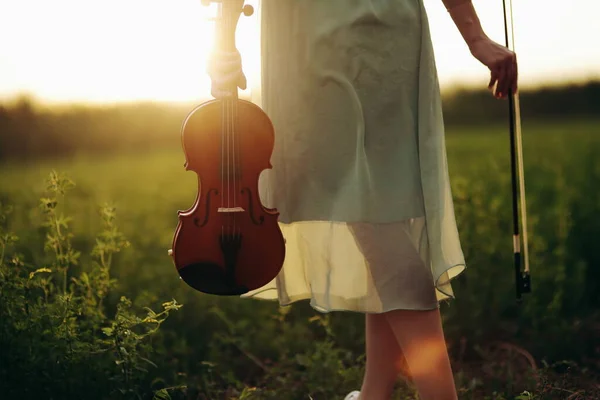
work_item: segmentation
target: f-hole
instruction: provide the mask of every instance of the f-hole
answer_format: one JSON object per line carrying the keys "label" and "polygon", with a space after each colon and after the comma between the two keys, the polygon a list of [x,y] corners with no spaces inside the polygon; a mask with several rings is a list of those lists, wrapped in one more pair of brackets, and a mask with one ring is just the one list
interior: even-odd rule
{"label": "f-hole", "polygon": [[201,220],[198,218],[194,218],[194,221],[193,219],[195,225],[200,228],[206,225],[208,221],[209,217],[209,213],[211,200],[211,192],[214,192],[216,196],[217,195],[219,194],[218,190],[213,188],[208,191],[206,196],[207,196],[205,213],[204,220],[201,224],[199,221]]}
{"label": "f-hole", "polygon": [[259,216],[258,220],[255,218],[254,211],[253,203],[252,194],[249,188],[244,188],[241,190],[241,194],[246,193],[248,194],[249,210],[250,217],[252,221],[255,225],[262,225],[264,222],[264,217],[263,215]]}

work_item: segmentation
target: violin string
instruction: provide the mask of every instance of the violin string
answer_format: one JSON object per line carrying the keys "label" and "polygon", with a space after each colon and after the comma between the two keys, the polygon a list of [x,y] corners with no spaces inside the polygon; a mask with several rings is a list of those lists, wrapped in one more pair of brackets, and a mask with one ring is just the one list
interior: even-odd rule
{"label": "violin string", "polygon": [[[231,199],[232,203],[231,204],[232,209],[236,206],[235,201],[235,168],[233,146],[234,146],[233,125],[232,121],[233,117],[234,97],[233,99],[233,94],[229,101],[229,120],[228,120],[230,140],[231,144],[230,149],[231,162],[230,160],[231,168],[231,184],[232,188]],[[232,229],[231,233],[233,234],[235,230],[235,213],[233,213],[233,218]]]}
{"label": "violin string", "polygon": [[[237,207],[236,197],[237,175],[236,155],[235,148],[236,141],[235,132],[235,115],[237,100],[237,81],[232,86],[232,93],[230,111],[231,109],[231,120],[230,120],[232,140],[232,184],[233,188],[232,197],[233,202],[232,207]],[[235,23],[233,9],[228,18],[230,31],[229,31],[232,36],[232,43],[235,43]],[[237,229],[237,217],[236,219],[237,212],[233,212],[233,229],[232,234],[236,235]],[[235,44],[233,48],[235,49]]]}
{"label": "violin string", "polygon": [[[232,142],[232,169],[233,191],[233,207],[237,207],[236,196],[237,167],[236,162],[236,155],[235,146],[236,142],[235,137],[235,119],[236,103],[235,96],[233,96],[232,101],[232,114],[231,118]],[[234,235],[236,230],[236,212],[233,215],[233,219]],[[238,90],[236,85],[234,90]]]}
{"label": "violin string", "polygon": [[[237,131],[238,109],[238,104],[237,97],[234,98],[233,115],[233,120],[232,122],[233,126],[234,148],[234,199],[235,207],[238,207],[237,200],[237,192],[240,188],[241,184],[240,177],[241,170],[241,166],[239,162],[239,157],[240,155],[238,150],[240,145],[238,137],[236,141]],[[237,212],[234,216],[234,225],[235,225]],[[239,185],[236,188],[236,182]],[[236,91],[237,93],[237,86]]]}
{"label": "violin string", "polygon": [[[235,123],[237,99],[237,81],[231,86],[232,94],[230,102],[230,120],[229,120],[231,139],[231,147],[232,181],[233,190],[232,199],[233,202],[232,207],[237,207],[237,186],[237,173],[238,165],[236,165],[236,140]],[[228,28],[227,32],[232,36],[232,42],[235,43],[235,28],[234,9],[231,9],[227,16]],[[237,212],[234,212],[232,217],[233,221],[233,229],[232,233],[234,236],[237,232],[237,220],[236,216]]]}
{"label": "violin string", "polygon": [[227,112],[227,207],[231,209],[231,164],[230,139],[231,134],[230,129],[231,109],[231,101],[229,98],[226,102]]}
{"label": "violin string", "polygon": [[[230,88],[231,92],[227,102],[228,114],[228,118],[227,122],[228,126],[228,206],[231,210],[235,205],[235,175],[234,154],[232,150],[234,143],[232,120],[233,107],[235,99],[234,93],[237,88],[237,82],[234,82]],[[228,9],[225,17],[226,23],[226,31],[227,35],[232,35],[233,22],[232,19],[232,10]],[[233,218],[228,218],[230,231],[229,232],[230,235],[234,234],[235,228],[235,213],[231,214],[228,214],[233,216]]]}
{"label": "violin string", "polygon": [[[227,209],[232,209],[238,206],[237,201],[237,189],[240,172],[238,162],[239,153],[235,150],[239,147],[239,137],[236,141],[237,103],[237,81],[229,89],[232,91],[228,97],[222,99],[222,132],[221,136],[222,162],[222,170],[221,174],[222,188],[221,204],[223,204],[225,195],[223,186],[225,185],[223,174],[225,173],[225,161],[226,167],[227,182],[226,186],[227,196]],[[231,39],[226,35],[232,35],[235,40],[235,31],[231,31],[235,23],[233,19],[233,10],[228,10],[222,2],[219,6],[220,13],[221,27],[220,37],[221,41],[220,45],[223,46],[226,39]],[[238,234],[236,213],[234,212],[231,218],[227,218],[227,222],[225,226],[227,234]],[[226,162],[225,156],[224,152],[226,152]]]}
{"label": "violin string", "polygon": [[[225,160],[225,128],[224,130],[226,118],[224,104],[221,100],[221,161],[220,165],[221,173],[221,185],[220,200],[221,208],[225,207],[224,206],[224,182]],[[222,24],[219,24],[219,21],[222,21],[223,15],[222,5],[219,3],[217,13],[216,26],[220,27],[220,31],[221,32],[217,31],[217,38],[216,49],[213,50],[217,52],[220,51],[220,43],[217,42],[223,35],[223,29]],[[224,226],[222,222],[221,231],[222,236],[224,232]]]}
{"label": "violin string", "polygon": [[[227,118],[227,181],[227,209],[231,208],[231,190],[230,186],[231,172],[230,147],[230,125],[231,113],[230,111],[231,101],[229,98],[226,100]],[[229,13],[227,9],[227,12],[224,12],[225,24],[225,33],[224,38],[230,32],[229,19]],[[228,218],[228,234],[230,234],[231,228],[231,223]],[[225,8],[225,5],[221,6]]]}

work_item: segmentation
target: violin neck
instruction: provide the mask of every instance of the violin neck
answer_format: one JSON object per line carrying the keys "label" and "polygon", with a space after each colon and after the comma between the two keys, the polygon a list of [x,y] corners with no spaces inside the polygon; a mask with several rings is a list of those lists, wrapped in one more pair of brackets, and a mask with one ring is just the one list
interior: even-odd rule
{"label": "violin neck", "polygon": [[231,30],[225,25],[228,24],[224,21],[221,21],[217,27],[216,32],[216,41],[215,46],[217,50],[227,52],[233,52],[237,51],[236,44],[235,34],[235,30]]}
{"label": "violin neck", "polygon": [[[238,22],[241,15],[244,2],[244,0],[222,0],[219,9],[219,17],[216,26],[216,38],[215,46],[218,51],[229,52],[234,52],[238,51],[236,47],[236,31]],[[237,99],[238,94],[237,85],[231,88],[234,94],[234,98]]]}

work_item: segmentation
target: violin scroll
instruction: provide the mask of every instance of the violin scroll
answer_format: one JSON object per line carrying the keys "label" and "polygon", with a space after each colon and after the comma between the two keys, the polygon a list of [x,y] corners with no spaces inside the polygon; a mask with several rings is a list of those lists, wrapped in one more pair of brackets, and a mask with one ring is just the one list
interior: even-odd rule
{"label": "violin scroll", "polygon": [[254,11],[254,7],[251,5],[247,4],[242,7],[240,6],[245,2],[242,0],[201,0],[201,4],[206,7],[208,6],[212,3],[230,3],[237,4],[238,6],[238,10],[242,10],[241,11],[245,16],[249,16],[253,15]]}

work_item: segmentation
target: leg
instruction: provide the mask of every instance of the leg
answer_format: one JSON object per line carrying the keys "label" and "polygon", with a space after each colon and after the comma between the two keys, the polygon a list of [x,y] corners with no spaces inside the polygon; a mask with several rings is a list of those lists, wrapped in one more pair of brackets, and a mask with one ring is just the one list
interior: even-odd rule
{"label": "leg", "polygon": [[403,361],[404,357],[396,338],[389,324],[385,314],[367,314],[365,322],[366,350],[366,369],[364,378],[361,389],[360,399],[375,400],[386,400],[390,398],[399,375],[402,371]]}
{"label": "leg", "polygon": [[[360,400],[377,400],[391,397],[390,376],[394,373],[394,382],[398,375],[398,366],[394,364],[402,359],[402,354],[406,360],[412,381],[416,384],[422,400],[436,399],[434,400],[456,399],[456,392],[447,352],[438,308],[431,311],[396,310],[377,315],[368,315],[366,331],[367,351],[367,368]],[[415,224],[396,223],[390,224],[352,224],[351,228],[358,246],[368,262],[377,296],[382,299],[396,299],[401,296],[403,306],[407,308],[426,308],[437,304],[434,282],[431,270],[426,266],[411,239],[423,233],[424,225],[415,222]],[[401,267],[393,267],[398,264],[398,260],[402,260]],[[385,319],[386,323],[379,319]]]}
{"label": "leg", "polygon": [[457,395],[453,375],[442,327],[439,309],[424,311],[400,310],[391,311],[385,314],[391,328],[395,335],[405,357],[413,379],[422,400],[457,400]]}

